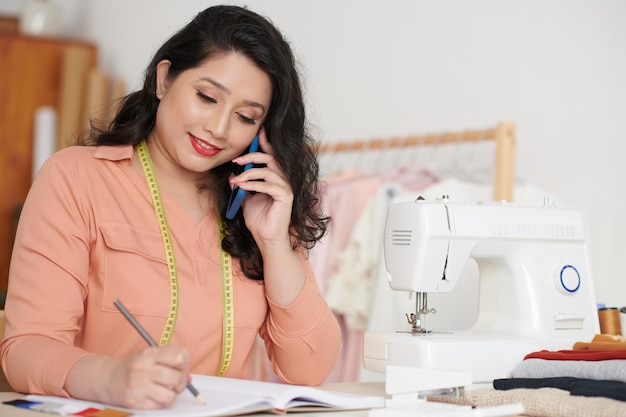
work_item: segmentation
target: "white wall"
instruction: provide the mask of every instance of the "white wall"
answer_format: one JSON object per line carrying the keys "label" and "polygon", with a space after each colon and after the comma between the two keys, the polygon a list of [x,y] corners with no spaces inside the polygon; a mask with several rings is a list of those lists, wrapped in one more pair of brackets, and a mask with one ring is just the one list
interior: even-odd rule
{"label": "white wall", "polygon": [[[587,217],[597,300],[611,305],[626,306],[626,272],[621,270],[621,261],[626,251],[626,197],[622,183],[626,178],[626,164],[622,163],[626,140],[626,4],[621,0],[384,0],[251,0],[243,4],[270,17],[289,38],[302,65],[311,119],[320,138],[330,141],[487,127],[502,119],[517,122],[516,177],[539,186],[563,203],[581,209]],[[85,37],[99,44],[100,66],[136,89],[151,55],[164,40],[202,8],[217,2],[193,0],[175,2],[164,0],[58,0],[65,9],[64,35]],[[17,0],[5,0],[8,8]]]}

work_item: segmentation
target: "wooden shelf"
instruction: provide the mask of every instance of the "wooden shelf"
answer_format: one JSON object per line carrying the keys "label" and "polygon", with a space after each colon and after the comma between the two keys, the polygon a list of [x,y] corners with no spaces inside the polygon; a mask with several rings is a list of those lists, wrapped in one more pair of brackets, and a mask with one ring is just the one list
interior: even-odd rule
{"label": "wooden shelf", "polygon": [[10,258],[13,241],[16,216],[26,196],[31,183],[34,125],[34,117],[37,109],[43,106],[49,106],[57,109],[59,144],[70,143],[72,137],[80,126],[82,96],[89,71],[96,67],[97,55],[96,47],[89,43],[63,39],[44,38],[8,33],[0,33],[0,89],[3,98],[0,102],[0,183],[0,268],[0,293],[6,292]]}

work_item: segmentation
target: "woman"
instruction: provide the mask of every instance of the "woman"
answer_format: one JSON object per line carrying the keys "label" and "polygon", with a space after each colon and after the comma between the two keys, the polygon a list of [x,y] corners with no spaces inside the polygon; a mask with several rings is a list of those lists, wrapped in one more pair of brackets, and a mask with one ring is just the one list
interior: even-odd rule
{"label": "woman", "polygon": [[[318,167],[305,126],[304,104],[291,50],[272,23],[245,8],[219,5],[203,11],[161,47],[146,70],[144,88],[125,97],[112,125],[103,132],[93,128],[87,145],[65,148],[51,157],[38,174],[23,209],[14,246],[6,306],[7,328],[1,347],[3,369],[15,391],[80,398],[134,408],[159,408],[169,405],[186,386],[188,373],[252,378],[253,344],[260,333],[276,374],[286,383],[319,384],[329,374],[341,348],[341,335],[334,316],[322,298],[305,254],[325,232],[327,219],[320,212],[316,197]],[[161,346],[150,348],[113,304],[118,299]],[[232,220],[224,218],[232,189],[237,187],[249,193],[242,208]],[[262,152],[245,152],[257,134]],[[238,166],[256,164],[242,174],[233,174]]]}

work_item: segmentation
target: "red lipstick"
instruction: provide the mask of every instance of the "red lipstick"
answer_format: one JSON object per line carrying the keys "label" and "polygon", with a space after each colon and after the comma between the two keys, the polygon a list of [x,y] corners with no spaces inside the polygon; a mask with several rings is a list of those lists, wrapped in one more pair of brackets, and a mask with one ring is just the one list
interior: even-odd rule
{"label": "red lipstick", "polygon": [[209,143],[202,140],[198,138],[193,135],[189,134],[190,140],[193,147],[196,152],[202,156],[207,157],[212,157],[218,154],[222,150],[214,146]]}

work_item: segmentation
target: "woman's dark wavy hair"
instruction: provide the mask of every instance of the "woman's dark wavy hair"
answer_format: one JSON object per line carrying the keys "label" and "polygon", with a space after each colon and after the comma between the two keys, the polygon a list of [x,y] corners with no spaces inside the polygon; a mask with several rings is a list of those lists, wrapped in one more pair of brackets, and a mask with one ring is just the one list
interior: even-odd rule
{"label": "woman's dark wavy hair", "polygon": [[[235,52],[244,55],[269,76],[272,83],[272,95],[270,107],[263,126],[272,145],[276,160],[284,171],[294,193],[290,232],[294,250],[298,248],[311,249],[326,232],[329,218],[324,216],[320,209],[318,183],[319,167],[316,155],[316,144],[306,130],[305,109],[299,78],[291,48],[270,21],[245,8],[234,6],[215,6],[202,11],[188,24],[166,41],[156,53],[146,70],[143,88],[124,97],[114,118],[107,129],[98,129],[94,124],[85,143],[99,145],[136,145],[149,135],[154,127],[159,101],[156,97],[156,67],[161,60],[171,61],[168,77],[171,81],[184,71],[196,67],[217,54]],[[232,221],[224,217],[230,193],[228,178],[236,167],[233,163],[228,163],[208,171],[203,187],[210,187],[214,193],[221,218],[223,235],[222,248],[240,260],[243,272],[251,279],[263,280],[263,261],[259,250],[250,232],[245,225],[241,210]]]}

